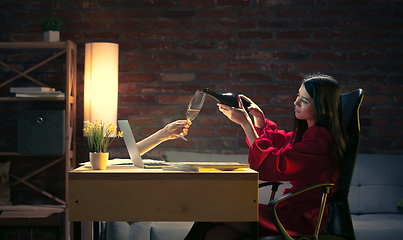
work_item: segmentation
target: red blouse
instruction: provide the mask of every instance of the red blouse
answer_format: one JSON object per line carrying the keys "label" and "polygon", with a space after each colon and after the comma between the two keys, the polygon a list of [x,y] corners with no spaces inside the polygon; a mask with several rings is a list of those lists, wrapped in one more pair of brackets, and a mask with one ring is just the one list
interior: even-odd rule
{"label": "red blouse", "polygon": [[[251,168],[259,172],[259,179],[266,181],[290,181],[292,188],[284,190],[284,193],[290,192],[312,184],[327,182],[336,184],[339,176],[339,170],[330,162],[329,155],[330,150],[333,140],[332,136],[326,128],[315,126],[308,128],[305,132],[300,142],[294,144],[288,143],[293,133],[291,132],[287,133],[282,130],[278,130],[276,124],[266,118],[266,125],[263,129],[255,128],[259,136],[251,146],[247,140],[250,150],[248,160]],[[304,235],[313,234],[319,210],[322,192],[322,188],[317,188],[288,199],[277,205],[277,213],[283,225],[290,235]],[[268,214],[266,205],[259,205],[259,236],[278,235],[277,231]],[[327,203],[330,202],[336,188],[332,186]],[[326,224],[327,214],[326,210],[322,224],[322,232]]]}

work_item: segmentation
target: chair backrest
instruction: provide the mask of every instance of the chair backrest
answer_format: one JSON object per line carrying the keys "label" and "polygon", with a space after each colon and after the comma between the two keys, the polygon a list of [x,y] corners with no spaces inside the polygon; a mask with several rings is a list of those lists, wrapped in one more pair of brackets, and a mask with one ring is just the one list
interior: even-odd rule
{"label": "chair backrest", "polygon": [[352,177],[360,142],[360,133],[359,110],[364,95],[362,89],[357,89],[357,90],[347,93],[341,95],[342,112],[343,128],[347,137],[346,142],[346,149],[343,159],[345,163],[344,169],[341,171],[335,195],[329,205],[328,212],[328,219],[324,234],[336,235],[341,236],[348,240],[355,240],[355,238],[348,201],[348,196]]}

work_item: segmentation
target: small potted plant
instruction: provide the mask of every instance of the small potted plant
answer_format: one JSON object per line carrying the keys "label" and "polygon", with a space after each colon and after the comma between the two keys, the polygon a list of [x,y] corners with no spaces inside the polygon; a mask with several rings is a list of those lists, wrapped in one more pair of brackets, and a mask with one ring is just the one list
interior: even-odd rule
{"label": "small potted plant", "polygon": [[88,121],[84,121],[84,127],[83,131],[87,134],[89,149],[90,151],[89,156],[91,165],[94,170],[102,170],[106,169],[107,163],[108,157],[109,159],[109,154],[107,150],[109,146],[116,137],[122,137],[124,132],[119,131],[115,137],[111,137],[115,132],[117,128],[112,122],[108,125],[106,125],[102,122],[95,120],[95,124]]}
{"label": "small potted plant", "polygon": [[56,17],[55,16],[53,13],[52,15],[45,18],[43,20],[41,24],[41,26],[44,32],[44,41],[49,42],[59,42],[60,36],[60,32],[63,26],[64,22],[60,19]]}

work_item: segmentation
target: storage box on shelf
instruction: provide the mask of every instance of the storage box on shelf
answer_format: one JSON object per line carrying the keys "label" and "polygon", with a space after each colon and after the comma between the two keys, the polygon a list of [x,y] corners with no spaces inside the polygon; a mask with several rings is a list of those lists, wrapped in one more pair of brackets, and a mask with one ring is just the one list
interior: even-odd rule
{"label": "storage box on shelf", "polygon": [[[65,232],[65,239],[69,239],[70,230],[67,207],[68,171],[75,166],[75,146],[76,138],[75,134],[76,104],[77,45],[68,39],[66,42],[0,42],[0,60],[0,108],[2,112],[0,138],[0,163],[11,162],[10,172],[4,172],[4,176],[9,176],[9,184],[11,189],[16,188],[19,196],[13,204],[13,194],[8,193],[8,201],[0,201],[3,205],[11,202],[11,206],[0,206],[0,229],[10,228],[10,226],[29,225],[33,226],[44,225],[60,225],[56,228]],[[36,114],[50,114],[56,113],[57,122],[64,117],[63,122],[57,126],[49,126],[49,128],[58,129],[58,137],[64,139],[57,139],[57,151],[50,151],[36,148],[34,144],[52,133],[41,132],[42,127],[35,130],[35,123],[28,129],[17,123],[19,109],[20,115],[29,110],[35,110],[25,117],[31,117],[40,124],[56,124],[55,120],[46,122],[45,118],[32,116]],[[30,96],[23,94],[16,98],[16,93],[10,93],[10,87],[33,87],[54,88],[64,94]],[[35,138],[35,141],[17,141],[17,135],[21,138]],[[49,185],[35,179],[45,179],[51,183]],[[20,194],[24,185],[26,190],[31,192]],[[21,144],[33,144],[25,149]],[[20,199],[29,196],[39,199]],[[28,135],[24,132],[32,130]],[[46,200],[39,200],[40,196]],[[17,205],[25,202],[29,204]],[[29,203],[36,205],[30,207]],[[56,180],[61,179],[61,184]],[[5,233],[1,230],[0,235]],[[57,65],[57,69],[52,68]]]}

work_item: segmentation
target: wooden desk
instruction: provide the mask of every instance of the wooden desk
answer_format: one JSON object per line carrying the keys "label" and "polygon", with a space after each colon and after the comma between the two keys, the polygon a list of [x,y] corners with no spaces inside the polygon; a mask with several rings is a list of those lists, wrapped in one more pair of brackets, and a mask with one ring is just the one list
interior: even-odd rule
{"label": "wooden desk", "polygon": [[130,166],[110,166],[105,170],[94,170],[84,166],[69,172],[69,221],[203,221],[258,222],[258,173],[250,169],[235,171],[208,171],[204,172],[156,170],[150,169],[141,169]]}

